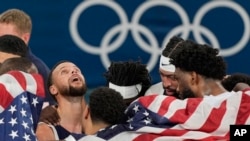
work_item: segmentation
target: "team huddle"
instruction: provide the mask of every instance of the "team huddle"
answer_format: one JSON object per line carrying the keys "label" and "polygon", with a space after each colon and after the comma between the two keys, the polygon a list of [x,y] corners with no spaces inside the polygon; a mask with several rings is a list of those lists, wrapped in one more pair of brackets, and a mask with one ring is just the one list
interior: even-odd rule
{"label": "team huddle", "polygon": [[[32,32],[24,28],[19,28],[18,26],[27,15],[22,10],[12,9],[0,14],[0,90],[0,140],[36,140],[43,141],[58,140],[75,141],[94,140],[98,141],[107,140],[111,141],[122,140],[126,141],[135,140],[167,140],[171,141],[176,140],[230,140],[230,125],[245,125],[250,124],[250,78],[247,74],[237,73],[230,75],[226,74],[227,66],[222,56],[218,55],[220,51],[206,44],[200,44],[192,40],[186,40],[178,36],[171,37],[162,52],[159,63],[159,74],[162,82],[152,84],[152,79],[146,65],[141,63],[141,60],[135,61],[113,61],[103,76],[106,80],[106,84],[94,89],[86,99],[88,87],[83,72],[74,62],[67,60],[61,60],[50,69],[38,58],[34,59],[28,46],[27,32]],[[12,21],[17,14],[21,20]],[[7,31],[12,31],[21,30],[12,34]]]}

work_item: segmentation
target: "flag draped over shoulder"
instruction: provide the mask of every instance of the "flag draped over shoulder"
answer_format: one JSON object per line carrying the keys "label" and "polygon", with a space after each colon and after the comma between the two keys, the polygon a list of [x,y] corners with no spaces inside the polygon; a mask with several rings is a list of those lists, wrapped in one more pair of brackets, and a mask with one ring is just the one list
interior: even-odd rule
{"label": "flag draped over shoulder", "polygon": [[[161,95],[152,95],[141,97],[129,106],[126,111],[127,121],[123,124],[114,125],[104,130],[97,133],[97,137],[91,137],[96,140],[101,139],[112,141],[162,141],[172,141],[195,140],[211,141],[216,140],[229,140],[230,129],[230,125],[250,124],[250,89],[243,92],[234,93],[223,99],[215,101],[209,101],[209,98],[189,98],[185,100],[179,100],[172,97]],[[85,136],[79,140],[83,141],[90,136]]]}
{"label": "flag draped over shoulder", "polygon": [[30,74],[19,71],[12,71],[7,73],[0,76],[0,141],[13,141],[11,140],[19,141],[32,141],[36,140],[35,134],[35,130],[38,122],[45,94],[44,89],[44,85],[42,77],[38,74]]}

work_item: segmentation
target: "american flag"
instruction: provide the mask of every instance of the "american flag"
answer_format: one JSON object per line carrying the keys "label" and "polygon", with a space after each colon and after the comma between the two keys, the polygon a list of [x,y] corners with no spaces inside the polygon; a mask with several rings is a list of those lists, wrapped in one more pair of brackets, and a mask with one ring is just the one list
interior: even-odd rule
{"label": "american flag", "polygon": [[96,136],[87,135],[81,138],[80,141],[88,140],[103,141],[101,140],[116,141],[184,141],[197,140],[201,141],[228,140],[230,139],[230,125],[250,124],[250,89],[247,89],[242,92],[232,92],[228,94],[228,96],[212,101],[209,97],[205,98],[191,98],[184,100],[179,100],[172,97],[161,95],[152,95],[139,98],[128,107],[126,111],[126,122],[123,124],[114,125],[98,132]]}
{"label": "american flag", "polygon": [[19,71],[12,71],[7,73],[0,76],[0,141],[32,141],[36,140],[35,131],[38,121],[41,110],[44,97],[45,96],[43,78],[38,74],[29,74]]}

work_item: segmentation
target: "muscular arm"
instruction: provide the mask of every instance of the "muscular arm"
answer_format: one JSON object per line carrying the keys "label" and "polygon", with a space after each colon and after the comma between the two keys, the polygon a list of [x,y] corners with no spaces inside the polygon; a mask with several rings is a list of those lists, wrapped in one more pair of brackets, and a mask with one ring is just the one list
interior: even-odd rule
{"label": "muscular arm", "polygon": [[42,123],[38,124],[36,132],[36,134],[38,141],[47,141],[56,140],[54,133],[51,127],[47,126],[49,125],[45,123]]}

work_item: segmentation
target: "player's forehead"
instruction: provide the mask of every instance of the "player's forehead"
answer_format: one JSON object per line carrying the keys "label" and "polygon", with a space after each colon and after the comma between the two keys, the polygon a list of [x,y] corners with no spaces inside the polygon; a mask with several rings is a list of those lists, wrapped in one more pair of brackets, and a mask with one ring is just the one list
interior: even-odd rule
{"label": "player's forehead", "polygon": [[65,62],[61,63],[54,69],[58,71],[59,70],[70,68],[78,68],[74,63],[70,62]]}
{"label": "player's forehead", "polygon": [[160,68],[159,71],[160,74],[165,75],[174,75],[174,72],[167,71]]}

